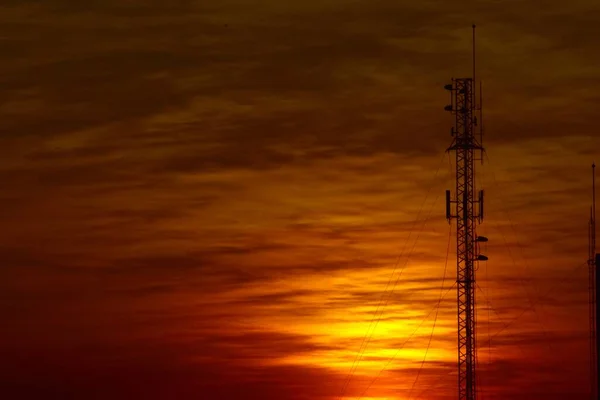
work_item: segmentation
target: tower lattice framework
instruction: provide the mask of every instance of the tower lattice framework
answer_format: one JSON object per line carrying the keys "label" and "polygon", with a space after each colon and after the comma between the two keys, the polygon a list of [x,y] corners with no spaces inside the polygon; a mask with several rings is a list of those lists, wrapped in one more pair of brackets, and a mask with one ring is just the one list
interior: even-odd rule
{"label": "tower lattice framework", "polygon": [[[481,157],[476,157],[477,150],[481,156],[484,150],[481,144],[482,131],[479,127],[475,112],[482,109],[475,106],[474,79],[470,78],[452,79],[452,84],[445,86],[452,94],[452,104],[445,108],[455,115],[455,123],[452,129],[453,142],[447,150],[456,152],[456,192],[453,200],[450,191],[446,191],[446,215],[449,221],[456,218],[457,260],[458,348],[458,386],[459,400],[473,400],[477,398],[476,375],[476,276],[477,262],[487,260],[486,256],[479,254],[479,243],[487,241],[485,237],[477,236],[476,225],[483,221],[483,191],[475,192],[475,161],[481,161]],[[455,205],[455,213],[450,209]]]}

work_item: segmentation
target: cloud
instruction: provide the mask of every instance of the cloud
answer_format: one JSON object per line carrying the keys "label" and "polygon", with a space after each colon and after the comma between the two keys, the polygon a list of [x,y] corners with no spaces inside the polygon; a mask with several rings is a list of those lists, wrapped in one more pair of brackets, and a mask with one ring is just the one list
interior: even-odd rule
{"label": "cloud", "polygon": [[[388,299],[349,392],[359,394],[386,362],[416,332],[368,395],[398,395],[390,388],[412,384],[429,338],[447,260],[445,288],[454,283],[456,243],[444,218],[444,190],[454,187],[452,166],[443,151],[448,146],[451,117],[442,113],[448,97],[442,86],[452,77],[470,73],[470,23],[478,23],[478,75],[484,82],[487,157],[478,171],[486,196],[486,219],[478,231],[491,239],[483,249],[490,260],[478,270],[480,321],[498,333],[507,322],[516,321],[493,339],[493,362],[482,366],[482,386],[499,394],[535,399],[541,386],[558,395],[581,386],[574,372],[562,380],[556,372],[567,361],[580,376],[585,376],[586,272],[570,268],[585,260],[585,229],[589,208],[589,166],[598,143],[593,115],[600,99],[593,89],[600,78],[594,66],[599,53],[593,22],[599,11],[595,1],[577,0],[566,10],[563,3],[479,2],[459,13],[452,4],[437,1],[419,2],[272,1],[82,2],[7,2],[0,11],[0,49],[8,58],[0,67],[0,82],[7,93],[0,105],[3,121],[0,208],[4,299],[0,304],[7,321],[10,393],[77,398],[93,389],[98,398],[195,398],[200,392],[212,398],[334,399],[363,339],[389,280],[399,283]],[[450,291],[441,303],[429,355],[414,392],[430,384],[455,386],[455,291]]]}
{"label": "cloud", "polygon": [[[241,396],[252,399],[292,399],[325,398],[333,394],[333,389],[326,385],[327,380],[338,377],[325,369],[289,366],[270,366],[234,365],[229,358],[226,362],[197,363],[193,365],[182,365],[165,352],[156,354],[154,350],[151,359],[143,359],[136,355],[137,361],[133,363],[131,355],[125,358],[105,357],[77,357],[73,353],[60,370],[53,368],[45,369],[54,365],[55,358],[47,358],[33,366],[22,363],[16,365],[12,372],[6,371],[12,379],[5,385],[6,393],[16,396],[29,398],[41,395],[46,396],[66,398],[76,398],[93,390],[94,398],[103,398],[108,397],[120,399],[139,397],[162,399],[168,399],[174,396],[186,398],[197,397],[199,392],[210,398],[235,398]],[[37,378],[33,381],[15,373],[22,372],[24,367],[29,369],[28,373],[37,373]],[[109,354],[114,355],[112,348]]]}

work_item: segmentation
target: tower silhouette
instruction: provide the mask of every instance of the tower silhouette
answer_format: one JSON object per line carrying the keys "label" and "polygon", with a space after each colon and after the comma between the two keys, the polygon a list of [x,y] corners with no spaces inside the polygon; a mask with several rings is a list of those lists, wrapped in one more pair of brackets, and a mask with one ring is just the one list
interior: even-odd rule
{"label": "tower silhouette", "polygon": [[[482,161],[483,152],[482,141],[483,134],[482,123],[482,106],[476,106],[475,85],[475,25],[473,25],[473,78],[464,78],[452,79],[452,83],[444,87],[451,92],[451,104],[444,108],[455,116],[454,125],[451,130],[452,142],[447,151],[454,151],[456,158],[456,189],[454,199],[449,189],[446,193],[446,218],[450,221],[456,218],[457,252],[457,276],[458,332],[458,400],[473,400],[477,398],[476,381],[476,292],[476,263],[487,260],[486,256],[479,254],[479,242],[487,242],[487,238],[477,235],[475,226],[483,220],[483,193],[481,189],[476,196],[475,181],[475,161]],[[475,114],[479,111],[479,124]],[[476,159],[476,151],[480,152],[480,157]],[[452,205],[456,206],[453,213]]]}

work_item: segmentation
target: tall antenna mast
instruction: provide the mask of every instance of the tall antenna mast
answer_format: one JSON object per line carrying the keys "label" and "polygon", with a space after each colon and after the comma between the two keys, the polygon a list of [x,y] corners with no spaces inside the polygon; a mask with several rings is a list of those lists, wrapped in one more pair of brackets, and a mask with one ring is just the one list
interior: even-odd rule
{"label": "tall antenna mast", "polygon": [[[457,230],[457,275],[458,331],[458,400],[473,400],[477,399],[476,380],[476,313],[475,300],[476,286],[475,273],[477,262],[487,260],[486,256],[479,254],[479,242],[487,242],[488,238],[476,235],[476,224],[483,221],[483,190],[479,191],[476,200],[475,181],[475,152],[479,151],[483,161],[482,133],[474,113],[482,110],[475,105],[475,25],[473,25],[473,78],[464,78],[452,79],[452,83],[444,87],[451,92],[451,104],[444,108],[455,116],[454,126],[451,130],[452,142],[447,151],[454,151],[456,155],[456,192],[453,200],[450,190],[446,190],[446,216],[449,221],[456,218]],[[451,209],[451,204],[455,205],[454,214]]]}
{"label": "tall antenna mast", "polygon": [[592,166],[592,205],[590,209],[589,232],[588,262],[589,274],[589,306],[590,340],[590,399],[595,400],[600,399],[600,391],[598,377],[598,347],[597,325],[598,321],[597,308],[598,289],[597,280],[598,278],[596,268],[597,268],[596,245],[596,226],[595,222],[596,218],[595,193],[595,162]]}
{"label": "tall antenna mast", "polygon": [[474,23],[472,26],[472,72],[473,82],[474,84],[472,92],[473,96],[473,105],[476,105],[476,82],[476,63],[475,48],[476,50],[475,41],[475,31],[476,27]]}

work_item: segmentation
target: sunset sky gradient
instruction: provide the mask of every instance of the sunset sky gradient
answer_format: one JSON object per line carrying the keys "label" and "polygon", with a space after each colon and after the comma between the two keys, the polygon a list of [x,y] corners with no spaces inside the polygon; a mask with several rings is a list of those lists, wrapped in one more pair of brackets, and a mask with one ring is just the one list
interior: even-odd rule
{"label": "sunset sky gradient", "polygon": [[[7,0],[0,7],[1,100],[0,283],[0,391],[5,399],[408,400],[456,399],[456,237],[445,219],[444,190],[454,188],[453,161],[444,151],[450,143],[451,116],[443,110],[450,97],[443,87],[453,77],[470,76],[471,23],[477,23],[478,79],[483,80],[487,158],[477,166],[478,186],[486,191],[486,218],[478,232],[490,238],[483,250],[490,259],[478,269],[479,376],[482,399],[585,399],[588,388],[587,227],[591,197],[591,162],[600,160],[597,116],[600,105],[600,3],[596,0],[537,1],[271,0],[141,1]],[[363,338],[368,346],[344,390]]]}

